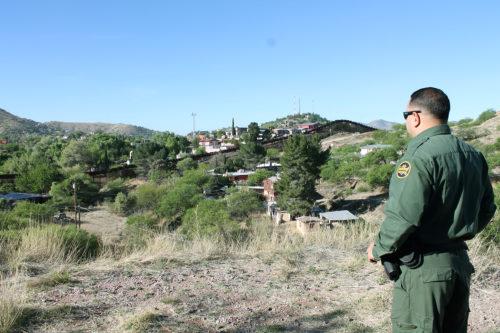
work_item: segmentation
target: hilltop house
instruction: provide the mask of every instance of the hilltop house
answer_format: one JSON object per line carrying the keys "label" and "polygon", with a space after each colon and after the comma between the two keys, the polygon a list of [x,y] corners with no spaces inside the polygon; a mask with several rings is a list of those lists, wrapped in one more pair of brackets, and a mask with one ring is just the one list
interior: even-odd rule
{"label": "hilltop house", "polygon": [[199,145],[205,149],[205,152],[209,153],[214,152],[220,151],[220,144],[219,140],[211,138],[206,138],[204,139],[199,141]]}
{"label": "hilltop house", "polygon": [[307,123],[299,124],[298,123],[297,128],[303,132],[315,129],[315,128],[319,127],[319,123],[315,123],[317,122],[313,123]]}

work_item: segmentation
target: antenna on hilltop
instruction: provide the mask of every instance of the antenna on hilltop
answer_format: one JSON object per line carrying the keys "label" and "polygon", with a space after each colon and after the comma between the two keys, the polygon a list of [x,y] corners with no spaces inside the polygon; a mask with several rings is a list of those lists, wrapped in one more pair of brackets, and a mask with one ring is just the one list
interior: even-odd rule
{"label": "antenna on hilltop", "polygon": [[298,114],[301,115],[301,105],[300,98],[299,96],[298,103]]}
{"label": "antenna on hilltop", "polygon": [[195,118],[197,115],[196,113],[192,113],[191,115],[193,119],[193,129],[192,134],[193,132],[193,138],[195,135]]}

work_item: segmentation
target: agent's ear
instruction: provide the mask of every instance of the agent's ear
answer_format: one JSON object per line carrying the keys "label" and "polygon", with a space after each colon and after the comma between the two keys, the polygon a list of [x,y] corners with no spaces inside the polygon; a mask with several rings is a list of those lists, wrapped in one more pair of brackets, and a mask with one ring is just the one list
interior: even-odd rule
{"label": "agent's ear", "polygon": [[417,128],[421,123],[421,113],[415,113],[417,125],[416,123]]}

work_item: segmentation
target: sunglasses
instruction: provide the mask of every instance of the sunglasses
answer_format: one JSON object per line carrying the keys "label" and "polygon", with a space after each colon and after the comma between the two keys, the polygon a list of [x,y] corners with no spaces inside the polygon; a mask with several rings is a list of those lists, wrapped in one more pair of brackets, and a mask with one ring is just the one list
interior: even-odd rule
{"label": "sunglasses", "polygon": [[417,110],[415,111],[407,111],[403,112],[403,116],[406,121],[407,117],[413,113],[420,113],[423,111]]}

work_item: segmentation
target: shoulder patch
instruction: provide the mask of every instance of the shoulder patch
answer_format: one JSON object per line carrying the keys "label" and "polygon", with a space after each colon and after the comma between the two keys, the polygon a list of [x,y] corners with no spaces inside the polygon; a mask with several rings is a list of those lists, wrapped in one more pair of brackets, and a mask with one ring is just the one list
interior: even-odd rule
{"label": "shoulder patch", "polygon": [[408,161],[404,161],[399,164],[399,165],[396,172],[396,176],[399,178],[403,178],[407,177],[410,173],[411,169],[411,165]]}

